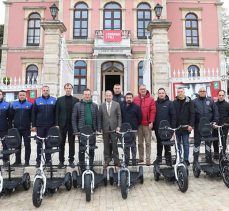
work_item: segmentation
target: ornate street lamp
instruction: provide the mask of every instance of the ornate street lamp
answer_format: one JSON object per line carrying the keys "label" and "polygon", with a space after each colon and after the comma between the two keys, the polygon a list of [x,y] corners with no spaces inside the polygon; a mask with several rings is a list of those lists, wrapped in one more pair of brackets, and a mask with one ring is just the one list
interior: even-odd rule
{"label": "ornate street lamp", "polygon": [[155,14],[158,19],[160,19],[160,18],[162,11],[163,7],[158,3],[157,4],[154,8]]}
{"label": "ornate street lamp", "polygon": [[59,10],[55,3],[50,7],[50,9],[51,15],[53,19],[54,21],[57,15]]}

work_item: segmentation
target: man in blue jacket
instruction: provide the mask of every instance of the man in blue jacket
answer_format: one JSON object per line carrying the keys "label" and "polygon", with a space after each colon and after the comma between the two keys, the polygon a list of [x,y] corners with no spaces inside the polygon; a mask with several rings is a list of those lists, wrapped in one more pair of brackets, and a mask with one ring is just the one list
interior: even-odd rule
{"label": "man in blue jacket", "polygon": [[[141,108],[134,103],[133,102],[133,94],[130,92],[128,92],[125,96],[125,101],[120,104],[121,108],[122,123],[128,123],[130,124],[132,129],[134,130],[138,130],[138,128],[141,123],[142,119]],[[128,138],[132,139],[128,141],[132,141],[133,145],[131,148],[132,158],[132,165],[135,166],[136,164],[136,135],[132,133],[130,134],[128,134]],[[126,159],[126,163],[127,165],[129,164],[130,154],[130,147],[126,147],[125,150]]]}
{"label": "man in blue jacket", "polygon": [[[10,119],[10,104],[8,102],[4,101],[4,94],[2,90],[0,90],[0,138],[2,138],[6,135],[8,130],[11,126]],[[3,163],[5,164],[9,159],[9,157],[7,155],[3,155]],[[4,140],[2,140],[3,150],[7,150],[6,144],[5,144]]]}
{"label": "man in blue jacket", "polygon": [[[12,106],[10,110],[13,126],[13,127],[18,129],[19,132],[21,137],[23,137],[25,149],[25,166],[28,166],[29,164],[31,152],[31,141],[29,137],[31,134],[31,130],[30,132],[31,126],[31,122],[32,110],[33,104],[26,100],[26,91],[22,90],[20,90],[18,96],[19,100],[12,103]],[[21,147],[20,145],[19,150],[16,154],[16,161],[13,165],[21,165]]]}
{"label": "man in blue jacket", "polygon": [[[47,137],[48,132],[51,127],[55,125],[55,112],[56,98],[50,96],[50,90],[48,86],[43,86],[42,89],[42,96],[37,98],[34,103],[32,117],[32,127],[33,125],[32,131],[36,131],[38,136],[43,137]],[[40,167],[41,155],[42,142],[37,142],[37,154],[36,163],[37,161],[36,167]],[[50,164],[51,159],[51,155],[47,152],[45,156],[46,158],[46,164]]]}

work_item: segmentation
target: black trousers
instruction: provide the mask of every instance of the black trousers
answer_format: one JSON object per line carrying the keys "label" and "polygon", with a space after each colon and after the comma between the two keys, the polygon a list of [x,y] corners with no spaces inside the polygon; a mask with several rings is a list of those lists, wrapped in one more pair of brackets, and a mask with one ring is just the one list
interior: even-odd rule
{"label": "black trousers", "polygon": [[[7,135],[7,130],[0,130],[0,138],[2,138]],[[9,160],[9,156],[4,154],[3,157],[3,162],[7,162]],[[3,150],[7,150],[7,146],[6,145],[5,140],[2,140],[2,142]]]}
{"label": "black trousers", "polygon": [[[37,127],[37,134],[38,136],[43,138],[47,137],[49,129],[51,128],[49,127]],[[42,144],[41,140],[38,140],[37,143],[37,156],[36,161],[39,162],[41,161],[41,154]],[[46,162],[49,162],[51,159],[51,154],[47,153],[45,154]],[[45,142],[45,146],[46,150],[48,148],[46,143]]]}
{"label": "black trousers", "polygon": [[132,160],[133,164],[135,159],[136,162],[136,137],[134,134],[133,140],[131,142],[131,146],[125,147],[124,153],[125,155],[125,161],[126,165],[129,165],[130,155],[130,150],[131,152],[132,156]]}
{"label": "black trousers", "polygon": [[[221,137],[223,148],[223,150],[225,153],[227,140],[228,130],[229,128],[227,127],[223,127],[223,128],[221,132],[222,139]],[[215,141],[213,142],[214,154],[219,154],[219,141]],[[214,130],[213,132],[213,136],[216,137],[218,137],[218,130]],[[223,130],[223,134],[222,132]]]}
{"label": "black trousers", "polygon": [[166,160],[171,160],[171,147],[166,145],[162,145],[161,143],[163,140],[162,141],[159,135],[157,130],[156,132],[155,130],[155,133],[157,141],[157,157],[162,157],[162,152],[164,147],[165,152],[164,157],[165,155]]}
{"label": "black trousers", "polygon": [[[24,129],[22,130],[18,130],[20,135],[23,139],[24,140],[25,152],[25,162],[29,163],[30,159],[31,151],[31,139],[28,137],[32,134],[31,133],[30,129]],[[21,163],[21,144],[20,142],[19,150],[16,154],[16,163]]]}
{"label": "black trousers", "polygon": [[[85,165],[86,165],[85,161],[86,145],[87,141],[85,137],[80,137],[80,136],[78,137],[79,141],[79,165],[81,169],[81,171],[84,171],[85,169]],[[96,137],[95,135],[90,137],[89,158],[89,164],[91,169],[93,166],[95,151],[94,146],[95,148],[96,142]],[[90,147],[93,147],[91,150]]]}
{"label": "black trousers", "polygon": [[[193,153],[194,161],[198,161],[200,151],[201,137],[201,136],[198,130],[198,126],[195,126],[194,131],[194,140]],[[211,157],[211,142],[205,142],[205,155],[206,159],[210,159]]]}
{"label": "black trousers", "polygon": [[69,151],[69,158],[68,156],[69,163],[70,163],[74,161],[75,149],[75,136],[73,134],[73,130],[71,125],[69,125],[66,127],[61,129],[61,133],[62,139],[60,146],[59,159],[60,162],[64,162],[65,158],[64,156],[65,154],[65,148],[66,138],[68,134]]}

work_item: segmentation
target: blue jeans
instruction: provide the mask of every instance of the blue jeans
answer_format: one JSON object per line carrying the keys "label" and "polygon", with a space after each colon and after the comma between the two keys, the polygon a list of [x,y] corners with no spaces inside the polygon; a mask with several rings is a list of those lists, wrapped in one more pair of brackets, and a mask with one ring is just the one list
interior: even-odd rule
{"label": "blue jeans", "polygon": [[177,141],[178,143],[178,147],[181,153],[182,148],[181,150],[181,144],[183,144],[184,158],[184,160],[188,161],[189,159],[189,134],[176,134]]}

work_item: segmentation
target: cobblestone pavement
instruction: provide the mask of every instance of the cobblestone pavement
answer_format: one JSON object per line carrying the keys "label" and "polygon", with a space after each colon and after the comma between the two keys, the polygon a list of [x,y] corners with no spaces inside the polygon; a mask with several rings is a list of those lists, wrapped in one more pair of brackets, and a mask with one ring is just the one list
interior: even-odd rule
{"label": "cobblestone pavement", "polygon": [[[52,196],[48,195],[44,197],[41,207],[37,209],[32,205],[32,186],[29,191],[24,191],[22,188],[9,195],[3,195],[0,199],[0,210],[18,210],[46,210],[50,211],[55,210],[62,210],[66,211],[71,210],[86,210],[95,211],[104,210],[110,211],[145,210],[143,211],[152,210],[201,210],[229,210],[229,190],[220,178],[211,178],[202,173],[198,179],[194,178],[190,166],[189,169],[189,188],[186,193],[182,193],[179,191],[176,183],[167,182],[161,179],[161,180],[157,182],[153,180],[152,166],[150,167],[144,167],[144,174],[145,180],[143,185],[137,184],[131,188],[127,199],[123,201],[119,188],[108,184],[107,187],[101,186],[93,193],[91,202],[86,202],[85,197],[85,193],[79,189],[73,189],[69,192],[63,187]],[[102,159],[102,148],[99,143],[99,148],[96,159],[97,161]],[[35,172],[35,167],[29,167],[25,169],[31,174],[31,178],[32,180]],[[33,152],[31,160],[32,160],[31,164],[35,164],[35,146],[33,143],[32,152]],[[152,161],[155,157],[155,142],[152,142]],[[56,154],[54,157],[54,163],[58,163],[58,158]],[[14,158],[12,158],[12,162],[14,162]],[[73,171],[69,167],[68,170]]]}

